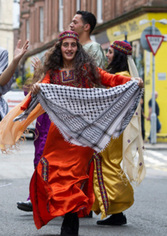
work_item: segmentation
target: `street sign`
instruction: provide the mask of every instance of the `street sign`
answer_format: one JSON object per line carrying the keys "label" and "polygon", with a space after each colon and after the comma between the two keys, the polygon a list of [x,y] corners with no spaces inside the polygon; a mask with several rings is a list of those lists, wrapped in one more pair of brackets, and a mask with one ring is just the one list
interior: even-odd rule
{"label": "street sign", "polygon": [[[152,28],[150,25],[149,27],[145,28],[142,33],[140,41],[141,41],[142,48],[150,52],[151,52],[150,46],[149,45],[146,39],[145,35],[152,35]],[[161,35],[161,33],[158,28],[155,27],[155,35]]]}
{"label": "street sign", "polygon": [[157,52],[160,46],[164,39],[164,36],[162,35],[145,35],[146,39],[151,50],[154,56],[155,56],[155,55]]}

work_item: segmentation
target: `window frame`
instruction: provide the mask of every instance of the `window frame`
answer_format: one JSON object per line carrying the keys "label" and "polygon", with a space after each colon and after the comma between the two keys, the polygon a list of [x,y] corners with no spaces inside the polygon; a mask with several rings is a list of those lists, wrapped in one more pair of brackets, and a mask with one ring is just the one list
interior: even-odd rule
{"label": "window frame", "polygon": [[39,38],[40,42],[44,42],[44,11],[43,7],[39,7]]}
{"label": "window frame", "polygon": [[103,23],[103,9],[102,11],[103,7],[103,1],[101,0],[97,0],[97,23]]}
{"label": "window frame", "polygon": [[63,11],[64,7],[63,4],[63,0],[59,0],[59,32],[63,32],[64,31],[63,24]]}

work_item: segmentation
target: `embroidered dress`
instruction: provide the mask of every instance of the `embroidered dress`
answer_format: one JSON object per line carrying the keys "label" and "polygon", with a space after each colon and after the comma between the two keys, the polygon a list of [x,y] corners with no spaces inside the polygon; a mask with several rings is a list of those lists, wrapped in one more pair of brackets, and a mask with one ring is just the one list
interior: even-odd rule
{"label": "embroidered dress", "polygon": [[[144,161],[142,161],[142,166],[138,165],[135,169],[133,157],[137,150],[134,146],[136,143],[136,137],[139,150],[138,150],[142,158],[141,148],[139,148],[142,144],[142,141],[139,126],[140,126],[139,117],[136,117],[136,114],[134,114],[132,119],[123,134],[122,134],[116,139],[112,139],[106,149],[99,154],[95,153],[94,156],[94,179],[93,181],[94,185],[95,201],[93,205],[92,210],[97,214],[101,213],[101,217],[102,219],[109,215],[119,213],[129,208],[134,202],[134,193],[130,181],[135,181],[140,183],[144,177],[145,171],[144,165]],[[125,71],[118,73],[126,76],[130,76],[128,72]],[[125,172],[122,170],[121,165],[123,159],[123,165]],[[125,174],[128,173],[129,180]],[[130,139],[130,143],[126,142]],[[136,174],[131,174],[134,172]],[[129,144],[132,143],[132,145]]]}
{"label": "embroidered dress", "polygon": [[[93,148],[75,145],[65,141],[63,136],[52,121],[48,134],[43,154],[37,167],[33,175],[30,186],[30,194],[33,207],[34,220],[37,228],[39,229],[49,221],[55,217],[63,215],[69,212],[78,212],[78,215],[82,216],[88,214],[91,209],[94,199],[92,180],[92,173],[93,169],[92,164],[92,156],[94,152]],[[20,106],[20,105],[12,110],[0,124],[0,144],[2,148],[6,145],[11,145],[15,143],[26,127],[29,123],[43,112],[40,105],[34,104],[34,109],[29,115],[26,120],[12,124],[11,120],[23,112],[17,110]],[[87,79],[79,78],[75,79],[72,72],[68,76],[64,71],[58,70],[51,75],[47,74],[42,83],[48,83],[71,86],[81,88],[93,88],[94,84]],[[101,76],[102,84],[113,87],[128,82],[130,78],[117,75],[111,75],[99,69]],[[21,104],[22,107],[29,103],[27,97]]]}
{"label": "embroidered dress", "polygon": [[[43,154],[33,175],[30,185],[30,196],[33,206],[34,219],[37,228],[39,228],[55,217],[64,215],[68,212],[78,212],[84,210],[84,214],[88,214],[93,203],[93,191],[87,191],[89,176],[89,167],[93,153],[93,149],[86,147],[77,146],[65,141],[63,137],[55,125],[51,123]],[[66,85],[76,87],[94,87],[88,81],[86,84],[85,80],[75,81],[72,70],[67,77],[66,71],[57,71],[50,76],[47,74],[42,83],[49,83]]]}
{"label": "embroidered dress", "polygon": [[[33,206],[34,217],[37,228],[39,228],[54,217],[63,215],[68,212],[78,212],[79,215],[87,215],[91,209],[94,199],[91,177],[88,177],[90,167],[90,164],[94,150],[90,148],[78,146],[65,141],[63,137],[55,125],[51,123],[46,143],[42,157],[35,171],[31,182],[30,193],[31,199]],[[85,79],[75,80],[72,72],[70,72],[68,77],[65,71],[59,71],[50,77],[47,74],[43,82],[44,83],[48,83],[61,84],[79,88],[86,87],[94,87],[91,83]],[[105,76],[106,72],[102,77],[103,82],[113,86],[118,83],[118,78],[115,80]]]}

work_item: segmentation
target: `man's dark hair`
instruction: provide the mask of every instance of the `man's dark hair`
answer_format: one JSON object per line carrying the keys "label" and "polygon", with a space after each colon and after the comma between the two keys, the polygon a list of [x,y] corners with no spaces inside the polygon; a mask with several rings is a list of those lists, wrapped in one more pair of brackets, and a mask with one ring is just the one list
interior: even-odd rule
{"label": "man's dark hair", "polygon": [[90,26],[90,35],[91,33],[94,29],[96,25],[96,19],[95,15],[90,12],[86,11],[80,11],[80,10],[75,13],[78,14],[82,15],[82,19],[84,23],[85,24],[89,24]]}

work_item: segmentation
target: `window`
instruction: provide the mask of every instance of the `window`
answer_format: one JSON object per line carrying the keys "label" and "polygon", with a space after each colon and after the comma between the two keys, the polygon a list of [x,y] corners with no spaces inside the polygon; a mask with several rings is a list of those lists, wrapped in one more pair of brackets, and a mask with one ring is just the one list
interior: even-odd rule
{"label": "window", "polygon": [[40,42],[43,42],[44,40],[44,12],[42,7],[40,7],[39,10],[40,24]]}
{"label": "window", "polygon": [[81,0],[76,0],[76,11],[80,10],[81,6]]}
{"label": "window", "polygon": [[26,20],[26,39],[30,39],[30,33],[29,24],[29,20]]}
{"label": "window", "polygon": [[97,23],[102,23],[103,22],[103,18],[102,14],[103,4],[102,0],[97,0]]}
{"label": "window", "polygon": [[59,0],[59,31],[62,32],[63,30],[63,0]]}

